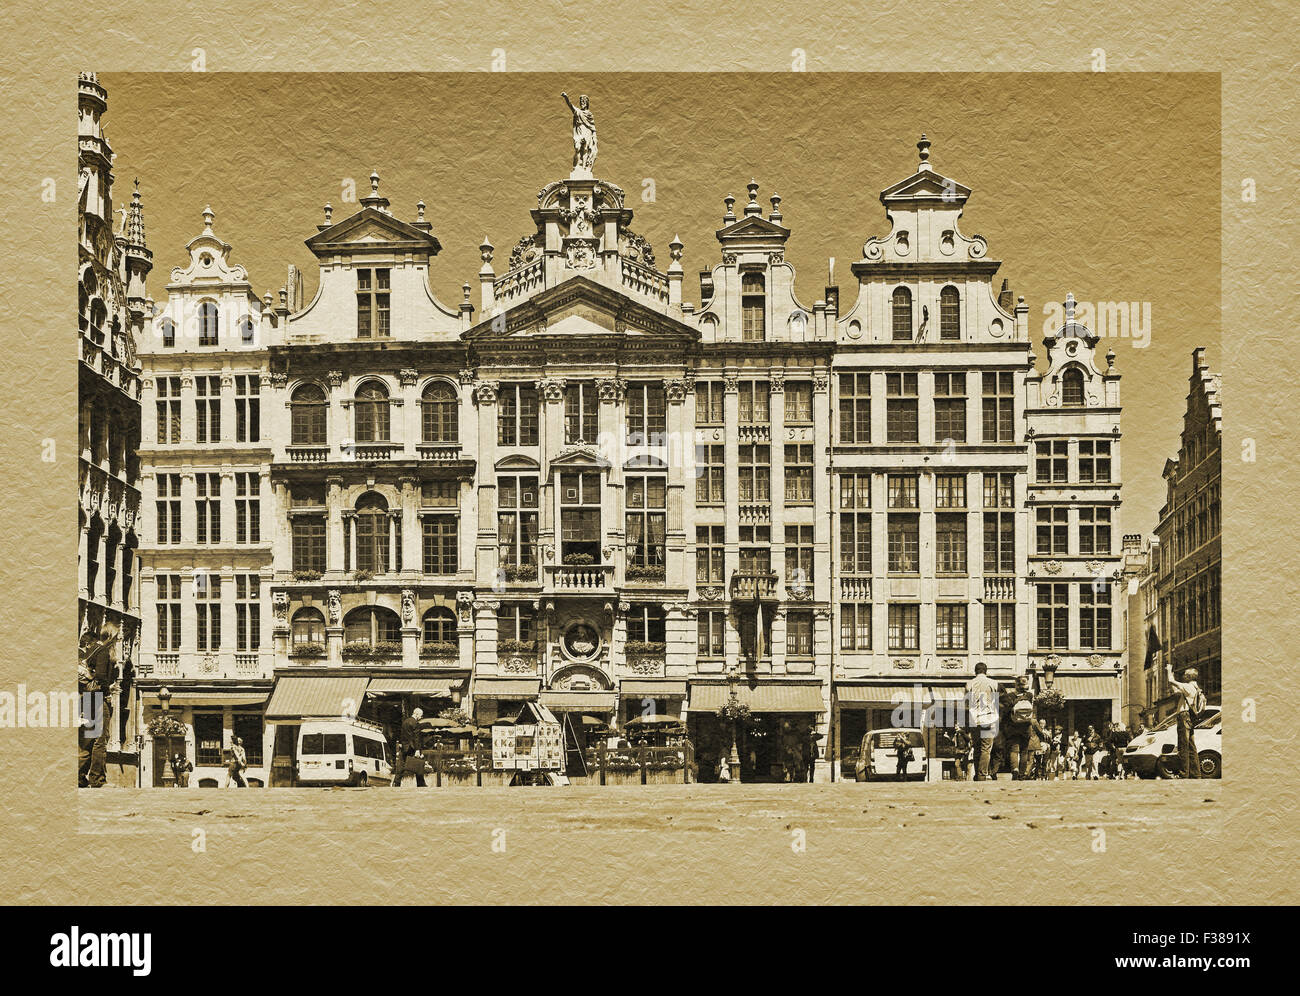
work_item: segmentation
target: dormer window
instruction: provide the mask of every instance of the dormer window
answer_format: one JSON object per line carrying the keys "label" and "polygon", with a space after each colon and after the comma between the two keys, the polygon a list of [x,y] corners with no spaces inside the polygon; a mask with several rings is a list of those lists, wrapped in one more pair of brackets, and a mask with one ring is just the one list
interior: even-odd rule
{"label": "dormer window", "polygon": [[892,340],[897,341],[910,341],[912,337],[913,324],[912,319],[912,295],[909,289],[902,287],[894,289],[892,297]]}
{"label": "dormer window", "polygon": [[370,269],[357,269],[357,334],[358,338],[390,337],[390,270],[386,268]]}
{"label": "dormer window", "polygon": [[219,318],[218,307],[215,302],[205,301],[200,304],[199,311],[199,346],[218,346],[219,332]]}
{"label": "dormer window", "polygon": [[940,293],[940,340],[960,340],[960,294],[956,287],[950,285],[944,287]]}
{"label": "dormer window", "polygon": [[765,284],[763,275],[758,273],[747,273],[742,276],[742,340],[747,341],[761,341],[765,339]]}
{"label": "dormer window", "polygon": [[1084,397],[1083,374],[1081,370],[1072,367],[1064,372],[1062,379],[1062,405],[1067,406],[1084,406]]}

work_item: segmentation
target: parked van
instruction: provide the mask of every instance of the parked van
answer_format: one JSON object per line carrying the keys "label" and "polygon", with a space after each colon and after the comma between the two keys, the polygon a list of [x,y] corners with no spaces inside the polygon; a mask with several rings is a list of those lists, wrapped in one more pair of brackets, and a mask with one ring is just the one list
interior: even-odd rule
{"label": "parked van", "polygon": [[357,720],[304,720],[299,729],[297,784],[302,785],[367,785],[371,783],[388,784],[392,781],[391,753],[382,730],[376,725]]}
{"label": "parked van", "polygon": [[[924,779],[927,757],[922,731],[917,728],[884,728],[870,731],[864,735],[856,768],[857,781],[864,781],[885,778],[898,780]],[[906,773],[902,779],[898,779],[897,740],[903,736],[912,752],[911,760],[907,764]]]}

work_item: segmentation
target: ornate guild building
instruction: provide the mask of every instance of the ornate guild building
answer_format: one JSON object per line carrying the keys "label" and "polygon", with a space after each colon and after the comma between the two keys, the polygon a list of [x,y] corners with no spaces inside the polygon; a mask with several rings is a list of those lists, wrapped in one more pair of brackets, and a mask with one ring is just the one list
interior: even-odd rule
{"label": "ornate guild building", "polygon": [[336,221],[331,207],[306,243],[320,269],[315,297],[304,301],[299,280],[259,301],[206,214],[150,330],[145,362],[144,705],[152,716],[162,701],[183,720],[200,784],[219,778],[222,748],[241,735],[260,785],[291,781],[297,726],[306,718],[359,714],[391,731],[411,708],[462,710],[481,725],[535,701],[580,730],[585,716],[617,727],[647,714],[685,719],[703,781],[726,759],[725,703],[738,700],[750,710],[737,751],[742,780],[782,780],[790,745],[819,741],[818,779],[848,775],[864,732],[890,723],[895,710],[953,702],[980,659],[999,680],[1028,672],[1062,690],[1073,723],[1118,717],[1123,624],[1119,585],[1120,378],[1068,301],[1065,324],[1044,339],[1047,367],[1037,370],[1025,303],[991,284],[998,268],[984,240],[957,227],[971,190],[935,171],[923,136],[913,174],[881,193],[890,232],[865,242],[847,307],[832,273],[821,298],[807,306],[796,297],[782,199],[749,182],[743,203],[727,195],[696,305],[685,299],[684,244],[674,238],[663,261],[638,233],[622,188],[593,174],[597,138],[586,98],[574,110],[574,169],[540,190],[507,254],[483,239],[477,283],[448,305],[429,290],[442,245],[419,202],[412,221],[398,217],[374,174],[357,211]]}

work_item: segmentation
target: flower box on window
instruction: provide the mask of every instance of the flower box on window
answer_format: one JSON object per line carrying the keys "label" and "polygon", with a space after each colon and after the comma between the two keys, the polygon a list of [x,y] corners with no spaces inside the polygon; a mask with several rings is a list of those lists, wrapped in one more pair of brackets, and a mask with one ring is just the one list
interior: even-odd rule
{"label": "flower box on window", "polygon": [[381,641],[373,644],[372,659],[383,659],[400,658],[403,652],[402,643],[394,641]]}
{"label": "flower box on window", "polygon": [[663,582],[666,577],[666,569],[662,566],[631,566],[626,569],[626,580],[631,583],[648,583]]}
{"label": "flower box on window", "polygon": [[341,655],[344,660],[357,661],[367,661],[371,659],[372,653],[372,647],[367,643],[353,643],[345,645],[342,649]]}
{"label": "flower box on window", "polygon": [[459,644],[448,641],[426,641],[421,648],[420,653],[421,659],[442,659],[459,657]]}
{"label": "flower box on window", "polygon": [[564,565],[575,566],[588,566],[595,563],[594,557],[590,554],[584,553],[568,553],[563,556],[562,560]]}
{"label": "flower box on window", "polygon": [[527,654],[535,654],[537,649],[536,641],[525,641],[514,639],[501,640],[498,646],[498,654],[512,653]]}
{"label": "flower box on window", "polygon": [[367,570],[358,570],[353,573],[353,579],[358,582],[365,582],[373,580],[374,576],[374,572]]}
{"label": "flower box on window", "polygon": [[322,579],[322,572],[315,570],[295,570],[293,573],[294,580],[307,582],[318,581]]}
{"label": "flower box on window", "polygon": [[628,657],[663,657],[666,652],[666,642],[652,641],[628,641],[625,645],[625,652]]}
{"label": "flower box on window", "polygon": [[289,658],[323,659],[326,655],[326,648],[324,644],[317,642],[303,642],[292,645],[289,651]]}
{"label": "flower box on window", "polygon": [[507,582],[518,583],[527,583],[537,581],[537,566],[533,564],[521,564],[519,565],[505,565],[504,570],[504,575]]}

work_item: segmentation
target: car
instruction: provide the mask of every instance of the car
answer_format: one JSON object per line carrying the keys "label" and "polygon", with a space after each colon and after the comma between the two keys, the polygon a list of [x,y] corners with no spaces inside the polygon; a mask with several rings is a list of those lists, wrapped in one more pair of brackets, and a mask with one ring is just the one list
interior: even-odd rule
{"label": "car", "polygon": [[[908,780],[925,778],[927,760],[923,734],[919,728],[891,728],[868,731],[862,739],[860,754],[855,767],[857,781],[869,781],[879,779]],[[897,741],[901,735],[913,752],[902,778],[897,773]]]}
{"label": "car", "polygon": [[[1167,718],[1154,729],[1133,738],[1123,755],[1123,766],[1143,778],[1166,778],[1177,777],[1178,770],[1177,749],[1177,713]],[[1200,713],[1194,733],[1202,777],[1216,778],[1221,777],[1222,710],[1220,705],[1212,704]]]}

